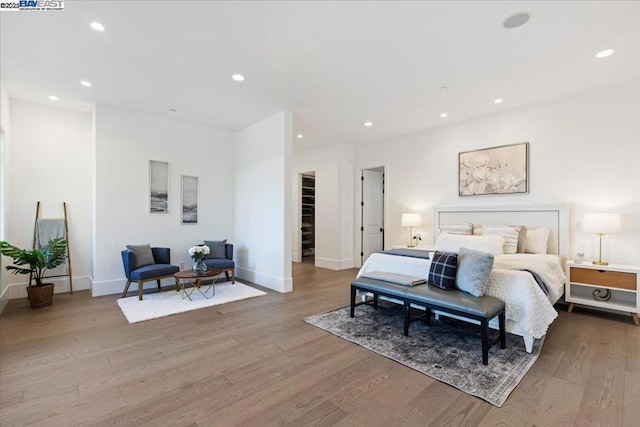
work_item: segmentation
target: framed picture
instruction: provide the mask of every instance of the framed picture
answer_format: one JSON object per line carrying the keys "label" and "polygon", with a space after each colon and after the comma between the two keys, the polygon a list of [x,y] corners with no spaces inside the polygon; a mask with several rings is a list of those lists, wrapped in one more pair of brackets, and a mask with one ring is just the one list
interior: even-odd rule
{"label": "framed picture", "polygon": [[528,193],[529,189],[528,182],[528,162],[529,142],[494,147],[478,150],[463,152],[459,153],[459,196],[501,194]]}
{"label": "framed picture", "polygon": [[150,197],[150,213],[168,213],[168,162],[154,161],[149,161]]}
{"label": "framed picture", "polygon": [[182,175],[182,207],[181,222],[184,224],[197,224],[198,220],[198,177],[186,176]]}

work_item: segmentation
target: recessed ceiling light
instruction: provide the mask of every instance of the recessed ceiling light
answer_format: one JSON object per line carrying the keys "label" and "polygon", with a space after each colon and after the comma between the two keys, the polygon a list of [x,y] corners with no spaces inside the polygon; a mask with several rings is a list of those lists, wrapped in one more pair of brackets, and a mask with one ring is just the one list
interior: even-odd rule
{"label": "recessed ceiling light", "polygon": [[441,90],[447,90],[447,86],[442,86],[438,89]]}
{"label": "recessed ceiling light", "polygon": [[440,116],[441,118],[445,118],[449,115],[446,113],[441,113]]}
{"label": "recessed ceiling light", "polygon": [[530,12],[518,12],[508,17],[502,22],[502,26],[507,29],[511,29],[519,27],[523,25],[529,21],[530,17]]}
{"label": "recessed ceiling light", "polygon": [[495,99],[494,102],[495,104],[499,104],[503,102],[503,99],[499,98],[497,99]]}
{"label": "recessed ceiling light", "polygon": [[105,30],[105,28],[101,23],[97,22],[91,22],[90,24],[91,28],[97,31],[99,31],[101,32]]}
{"label": "recessed ceiling light", "polygon": [[607,49],[602,51],[601,51],[596,54],[596,58],[604,58],[609,56],[613,54],[616,51],[613,49]]}
{"label": "recessed ceiling light", "polygon": [[243,75],[239,74],[233,74],[232,77],[233,80],[239,82],[244,81],[245,79],[245,77]]}
{"label": "recessed ceiling light", "polygon": [[169,108],[168,111],[172,112],[176,112],[177,110],[173,108]]}
{"label": "recessed ceiling light", "polygon": [[84,81],[84,80],[80,82],[81,85],[85,87],[90,87],[93,85],[88,81]]}
{"label": "recessed ceiling light", "polygon": [[51,94],[48,98],[53,101],[57,101],[60,99],[56,96],[52,95]]}
{"label": "recessed ceiling light", "polygon": [[364,126],[366,127],[370,127],[374,124],[371,122],[364,122]]}
{"label": "recessed ceiling light", "polygon": [[303,137],[303,135],[302,134],[298,134],[297,137],[298,139],[302,139]]}

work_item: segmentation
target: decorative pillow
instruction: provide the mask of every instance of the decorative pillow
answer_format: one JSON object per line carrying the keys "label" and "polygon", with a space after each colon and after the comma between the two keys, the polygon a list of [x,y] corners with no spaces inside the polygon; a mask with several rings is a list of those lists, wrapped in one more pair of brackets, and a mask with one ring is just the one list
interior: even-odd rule
{"label": "decorative pillow", "polygon": [[535,229],[528,229],[527,233],[525,251],[525,253],[538,254],[547,254],[547,244],[550,233],[550,228],[537,228]]}
{"label": "decorative pillow", "polygon": [[458,254],[447,252],[440,252],[436,251],[433,256],[428,277],[428,284],[432,285],[444,290],[450,290],[455,288],[456,274],[458,262]]}
{"label": "decorative pillow", "polygon": [[484,225],[483,228],[484,230],[483,235],[486,236],[490,236],[490,235],[503,237],[504,239],[503,254],[513,254],[517,253],[518,243],[518,239],[520,231],[522,227],[518,226],[504,226]]}
{"label": "decorative pillow", "polygon": [[527,230],[526,226],[517,226],[520,227],[518,237],[517,253],[525,253],[526,241]]}
{"label": "decorative pillow", "polygon": [[503,254],[504,239],[500,236],[486,236],[464,235],[454,235],[445,233],[441,233],[436,240],[435,247],[436,250],[446,252],[457,252],[462,247],[487,252],[494,254]]}
{"label": "decorative pillow", "polygon": [[458,224],[444,225],[440,225],[440,232],[443,233],[453,234],[460,235],[473,235],[473,224],[469,223],[470,224]]}
{"label": "decorative pillow", "polygon": [[456,277],[456,287],[461,290],[474,296],[479,297],[484,295],[486,281],[492,269],[494,261],[494,256],[490,253],[468,249],[463,247],[458,251],[458,267]]}
{"label": "decorative pillow", "polygon": [[155,264],[155,262],[151,248],[149,243],[142,245],[128,245],[126,246],[129,251],[133,253],[133,258],[134,264],[131,269],[136,269],[142,266]]}
{"label": "decorative pillow", "polygon": [[211,259],[226,259],[226,239],[222,241],[214,241],[204,240],[204,245],[209,247],[210,253],[204,258]]}

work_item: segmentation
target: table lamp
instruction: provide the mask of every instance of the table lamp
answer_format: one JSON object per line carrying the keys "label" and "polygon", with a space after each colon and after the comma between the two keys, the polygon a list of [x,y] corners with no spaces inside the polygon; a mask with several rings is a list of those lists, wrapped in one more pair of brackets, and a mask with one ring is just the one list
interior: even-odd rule
{"label": "table lamp", "polygon": [[414,247],[413,242],[413,233],[412,231],[413,227],[419,227],[421,224],[421,219],[420,214],[414,213],[402,213],[401,226],[410,228],[410,239],[408,247],[413,248]]}
{"label": "table lamp", "polygon": [[599,257],[597,261],[593,260],[593,264],[598,265],[608,265],[608,262],[602,260],[602,238],[608,234],[620,233],[621,229],[620,218],[619,214],[609,213],[588,213],[583,215],[582,231],[595,233],[599,240]]}

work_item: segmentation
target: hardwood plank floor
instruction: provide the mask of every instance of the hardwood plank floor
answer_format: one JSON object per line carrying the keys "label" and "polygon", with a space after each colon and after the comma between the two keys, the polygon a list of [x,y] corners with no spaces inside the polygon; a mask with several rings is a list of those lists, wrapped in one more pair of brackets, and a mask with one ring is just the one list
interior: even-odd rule
{"label": "hardwood plank floor", "polygon": [[268,291],[269,295],[131,325],[127,323],[115,302],[118,296],[91,298],[86,291],[55,296],[54,306],[31,311],[26,300],[11,300],[0,317],[0,423],[3,427],[29,425],[58,426],[201,426],[218,425],[269,426],[346,425],[466,425],[470,426],[573,425],[633,426],[640,417],[640,327],[635,327],[627,315],[612,315],[578,308],[570,315],[560,306],[560,316],[549,329],[541,356],[503,406],[498,408],[303,322],[303,317],[349,304],[349,284],[357,270],[334,271],[316,268],[306,262],[294,265],[294,293],[284,294]]}

